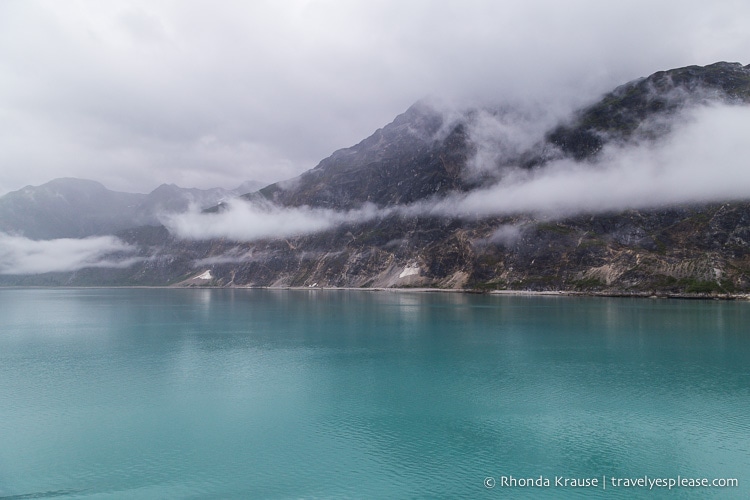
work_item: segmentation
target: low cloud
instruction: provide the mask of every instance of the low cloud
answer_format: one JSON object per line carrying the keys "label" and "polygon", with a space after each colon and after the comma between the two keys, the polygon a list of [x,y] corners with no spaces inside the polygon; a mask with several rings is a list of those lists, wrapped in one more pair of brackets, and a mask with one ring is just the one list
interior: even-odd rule
{"label": "low cloud", "polygon": [[[170,217],[163,222],[170,231],[179,237],[191,239],[226,238],[239,241],[298,236],[327,230],[341,224],[363,222],[392,215],[409,217],[426,216],[469,219],[514,214],[531,214],[547,218],[559,218],[577,214],[652,208],[669,205],[750,199],[750,169],[745,152],[750,119],[750,106],[717,105],[695,108],[682,114],[671,124],[672,132],[658,141],[644,140],[640,142],[606,146],[595,161],[579,162],[568,159],[554,161],[543,167],[531,170],[505,166],[502,179],[493,185],[464,194],[455,193],[442,198],[421,201],[413,204],[379,209],[371,205],[347,212],[305,207],[284,208],[269,204],[255,204],[235,200],[221,213],[207,214],[196,211]],[[509,241],[518,236],[517,228],[505,227],[495,235],[503,241]],[[490,153],[487,158],[491,165],[469,167],[488,170],[497,169],[498,155]],[[514,144],[524,142],[522,137],[513,139]]]}
{"label": "low cloud", "polygon": [[120,268],[127,267],[143,259],[132,256],[136,248],[112,236],[105,236],[81,239],[32,240],[24,237],[0,233],[0,274],[38,274],[50,272],[59,272],[74,271],[88,267],[109,267]]}
{"label": "low cloud", "polygon": [[672,133],[658,142],[644,141],[640,143],[606,147],[595,162],[554,161],[543,168],[530,170],[510,170],[498,184],[460,196],[453,196],[434,203],[421,203],[408,208],[409,212],[447,216],[460,213],[465,217],[477,217],[515,213],[533,213],[555,218],[585,212],[615,211],[631,208],[652,208],[667,205],[749,199],[750,195],[750,168],[746,157],[747,131],[750,126],[750,107],[721,105],[694,109],[680,116],[681,123],[674,125]]}
{"label": "low cloud", "polygon": [[259,255],[252,249],[248,250],[240,247],[235,247],[220,255],[205,258],[196,260],[193,263],[194,267],[201,267],[221,264],[247,262],[255,260]]}
{"label": "low cloud", "polygon": [[544,106],[534,102],[516,102],[515,104],[493,110],[481,109],[470,112],[466,118],[468,134],[476,152],[467,163],[467,177],[498,174],[498,169],[518,162],[521,155],[542,142],[546,133],[566,117],[573,113],[573,109],[562,106]]}
{"label": "low cloud", "polygon": [[489,238],[489,241],[493,243],[505,245],[510,245],[516,242],[522,235],[522,226],[518,225],[505,224],[498,227]]}
{"label": "low cloud", "polygon": [[194,209],[182,214],[164,216],[161,221],[170,232],[181,238],[198,239],[226,238],[237,241],[249,241],[270,238],[290,237],[319,232],[347,222],[364,221],[387,215],[390,210],[378,210],[374,205],[367,205],[359,209],[345,212],[341,211],[303,207],[283,208],[269,203],[251,202],[236,199],[228,202],[222,211],[215,213],[204,213]]}

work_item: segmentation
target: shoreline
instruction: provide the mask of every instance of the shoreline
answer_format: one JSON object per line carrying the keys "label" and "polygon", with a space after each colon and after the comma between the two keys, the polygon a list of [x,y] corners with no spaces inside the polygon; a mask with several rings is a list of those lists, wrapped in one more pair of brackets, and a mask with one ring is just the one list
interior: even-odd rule
{"label": "shoreline", "polygon": [[744,294],[703,294],[672,292],[641,292],[607,291],[598,292],[592,291],[552,290],[541,291],[527,290],[484,290],[460,288],[456,289],[421,287],[372,287],[364,288],[360,287],[290,286],[212,286],[208,285],[200,286],[189,286],[167,285],[154,286],[140,285],[118,286],[36,286],[29,285],[25,286],[0,286],[0,289],[195,289],[254,289],[304,291],[354,291],[407,293],[411,292],[420,293],[460,293],[482,295],[517,296],[553,296],[586,297],[631,298],[656,299],[709,300],[742,301],[750,301],[750,293]]}
{"label": "shoreline", "polygon": [[[237,288],[281,290],[328,290],[337,291],[341,290],[358,291],[392,292],[445,293],[462,293],[482,295],[531,296],[556,296],[589,297],[634,298],[659,299],[713,300],[750,300],[750,294],[696,294],[673,292],[659,292],[655,293],[647,292],[627,292],[621,291],[599,292],[593,292],[558,290],[541,291],[527,290],[496,290],[486,291],[474,289],[452,289],[421,287],[413,288],[393,288],[377,287],[369,288],[347,287],[283,287],[253,286],[251,287],[230,287]],[[223,287],[211,287],[215,288],[225,288]]]}

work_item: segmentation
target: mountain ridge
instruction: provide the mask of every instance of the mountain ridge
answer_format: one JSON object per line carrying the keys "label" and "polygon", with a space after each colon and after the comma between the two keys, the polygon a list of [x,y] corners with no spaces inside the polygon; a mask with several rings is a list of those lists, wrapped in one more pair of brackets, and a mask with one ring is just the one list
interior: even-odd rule
{"label": "mountain ridge", "polygon": [[423,102],[419,102],[397,117],[392,122],[352,147],[340,149],[294,180],[270,185],[260,190],[260,194],[275,203],[286,206],[307,206],[342,210],[356,208],[365,203],[372,203],[379,207],[409,203],[437,193],[442,189],[460,189],[466,187],[459,175],[460,163],[465,161],[470,149],[464,129],[459,123],[442,138],[435,137],[444,124],[443,116]]}
{"label": "mountain ridge", "polygon": [[[597,159],[605,147],[627,148],[642,143],[657,142],[670,135],[685,113],[706,104],[746,106],[750,100],[750,67],[735,63],[718,63],[704,67],[693,66],[660,72],[624,84],[542,134],[537,141],[499,157],[478,177],[471,172],[471,162],[480,147],[472,135],[476,111],[451,119],[421,101],[354,146],[337,151],[294,180],[272,184],[240,198],[270,217],[284,209],[321,217],[373,207],[383,213],[371,219],[343,218],[327,229],[285,237],[237,241],[227,238],[181,239],[163,227],[135,227],[118,231],[118,237],[138,250],[140,262],[123,269],[91,269],[34,276],[0,276],[0,284],[130,284],[203,286],[394,287],[430,287],[443,289],[562,291],[614,294],[731,296],[750,292],[750,205],[745,198],[563,215],[553,218],[522,211],[468,217],[449,213],[399,209],[470,194],[498,182],[509,171],[545,172],[546,166],[562,160],[598,169]],[[201,215],[206,218],[232,215],[229,208]]]}
{"label": "mountain ridge", "polygon": [[205,189],[182,188],[173,184],[162,184],[148,194],[123,192],[110,190],[97,181],[68,177],[54,179],[38,186],[29,185],[0,197],[0,232],[16,234],[37,240],[64,238],[79,238],[114,234],[123,230],[144,225],[160,225],[160,216],[165,213],[182,212],[192,206],[209,207],[224,199],[246,193],[245,189],[256,190],[263,185],[255,181],[247,181],[233,190],[218,188]]}
{"label": "mountain ridge", "polygon": [[[652,121],[655,115],[670,115],[688,106],[707,101],[737,103],[750,103],[750,65],[744,66],[740,63],[719,62],[703,67],[694,65],[655,73],[649,76],[631,81],[606,94],[596,103],[578,112],[570,125],[560,125],[548,135],[547,140],[578,160],[590,157],[600,151],[604,143],[602,133],[609,134],[609,140],[628,141],[648,117]],[[669,129],[642,130],[644,137],[661,138]],[[629,112],[623,113],[623,108]]]}

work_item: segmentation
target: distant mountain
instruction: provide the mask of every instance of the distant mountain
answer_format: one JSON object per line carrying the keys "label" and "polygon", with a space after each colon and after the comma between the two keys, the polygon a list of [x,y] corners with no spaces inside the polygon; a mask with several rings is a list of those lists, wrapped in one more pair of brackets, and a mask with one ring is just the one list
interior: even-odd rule
{"label": "distant mountain", "polygon": [[[166,185],[141,198],[119,198],[92,187],[91,201],[65,210],[68,197],[45,187],[46,196],[12,193],[0,199],[0,230],[51,235],[56,225],[47,221],[58,211],[58,233],[84,235],[106,230],[102,215],[90,213],[106,198],[110,200],[110,230],[136,249],[142,260],[126,268],[86,268],[75,272],[28,276],[0,276],[0,284],[179,284],[187,286],[319,286],[467,288],[477,290],[560,290],[642,295],[750,293],[750,200],[730,200],[561,217],[551,220],[520,211],[511,215],[465,217],[444,213],[383,211],[383,216],[362,220],[344,220],[330,229],[311,234],[246,242],[227,239],[181,240],[161,226],[123,228],[127,219],[143,221],[161,210],[182,210],[191,203],[204,206],[219,202],[220,191],[193,191]],[[240,189],[245,200],[311,214],[307,207],[345,212],[369,204],[388,209],[465,194],[496,181],[509,168],[534,175],[556,160],[598,168],[595,160],[610,146],[624,149],[667,139],[686,111],[708,102],[747,106],[750,102],[750,66],[723,62],[703,67],[691,66],[662,72],[624,84],[539,135],[537,141],[518,150],[511,148],[480,176],[471,171],[471,162],[479,147],[470,132],[481,115],[499,116],[504,110],[471,110],[449,119],[426,103],[420,102],[355,146],[337,151],[297,178],[256,190],[256,185]],[[118,210],[134,218],[115,217]]]}
{"label": "distant mountain", "polygon": [[230,193],[237,196],[255,192],[267,185],[267,184],[259,181],[249,180],[244,182],[234,189],[230,190]]}
{"label": "distant mountain", "polygon": [[159,215],[166,213],[178,213],[183,212],[194,206],[199,208],[203,208],[211,206],[222,200],[235,196],[233,192],[220,188],[216,188],[203,190],[194,188],[182,188],[172,184],[162,184],[150,193],[146,195],[142,202],[135,208],[133,222],[129,227],[136,227],[140,225],[159,225]]}
{"label": "distant mountain", "polygon": [[138,205],[145,199],[145,195],[119,192],[108,190],[101,184],[94,181],[70,178],[60,178],[39,186],[28,186],[0,197],[0,231],[19,234],[34,239],[47,239],[67,237],[77,238],[95,235],[110,234],[133,226],[133,216]]}
{"label": "distant mountain", "polygon": [[39,186],[28,186],[0,197],[0,232],[20,235],[33,239],[78,238],[114,234],[123,230],[144,225],[159,225],[159,215],[166,213],[182,212],[193,206],[200,208],[210,207],[223,200],[258,189],[263,184],[249,180],[234,190],[218,188],[208,189],[182,188],[172,184],[163,184],[148,194],[126,193],[109,190],[96,181],[71,178],[60,178]]}

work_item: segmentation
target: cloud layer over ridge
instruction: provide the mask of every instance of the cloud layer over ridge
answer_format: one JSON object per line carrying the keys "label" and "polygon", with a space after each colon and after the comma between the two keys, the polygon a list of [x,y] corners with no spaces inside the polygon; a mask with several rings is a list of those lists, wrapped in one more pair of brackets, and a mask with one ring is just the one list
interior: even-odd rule
{"label": "cloud layer over ridge", "polygon": [[594,162],[576,162],[568,159],[554,161],[542,168],[533,170],[509,169],[500,181],[488,187],[465,194],[454,193],[442,198],[425,200],[409,205],[381,208],[367,206],[346,212],[303,207],[287,208],[259,205],[236,200],[227,210],[217,214],[206,214],[195,211],[172,216],[164,224],[177,236],[190,239],[225,238],[243,241],[308,234],[329,229],[338,224],[364,222],[391,215],[471,218],[520,213],[529,213],[546,218],[557,218],[580,213],[594,213],[635,208],[655,208],[666,205],[750,199],[750,166],[745,153],[747,132],[750,128],[750,106],[713,105],[699,107],[680,115],[671,134],[657,142],[644,141],[636,144],[607,146]]}

